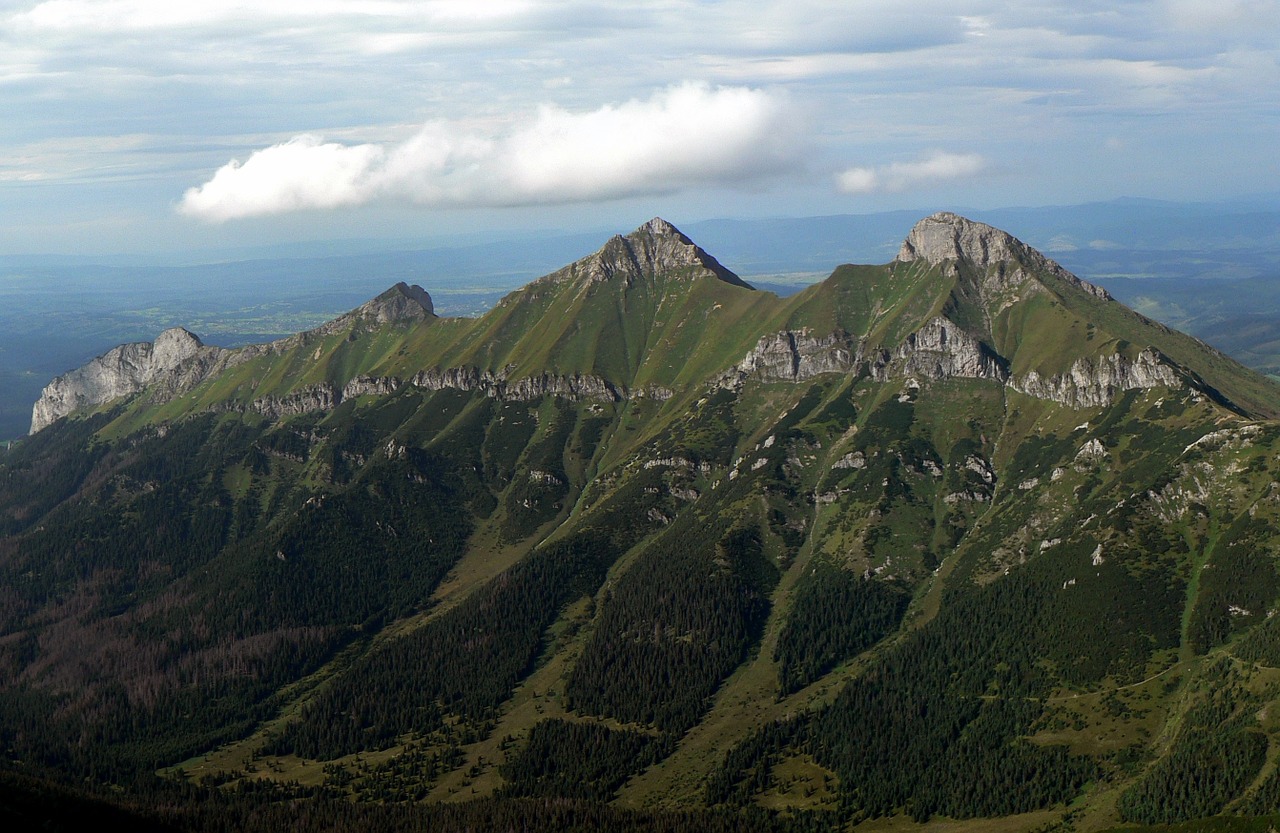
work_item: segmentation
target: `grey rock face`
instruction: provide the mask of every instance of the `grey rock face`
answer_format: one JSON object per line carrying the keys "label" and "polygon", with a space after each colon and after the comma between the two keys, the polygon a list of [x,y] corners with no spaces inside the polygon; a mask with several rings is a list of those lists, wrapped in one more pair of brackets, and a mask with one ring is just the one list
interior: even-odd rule
{"label": "grey rock face", "polygon": [[195,335],[182,328],[173,328],[162,332],[152,344],[144,342],[121,345],[94,359],[82,367],[57,377],[45,387],[40,398],[33,407],[31,433],[35,433],[61,417],[82,409],[96,406],[124,396],[131,395],[175,372],[185,362],[205,352],[217,351],[215,347],[206,349]]}
{"label": "grey rock face", "polygon": [[[434,315],[431,297],[420,287],[401,282],[360,307],[316,329],[273,342],[231,350],[204,346],[197,336],[182,328],[172,328],[161,333],[153,343],[124,344],[49,383],[34,406],[30,433],[36,433],[60,417],[150,389],[152,397],[161,402],[190,389],[223,370],[264,355],[278,354],[360,323],[371,326],[424,320]],[[289,397],[262,406],[271,412],[296,413],[316,409],[325,397],[313,392],[295,402]]]}
{"label": "grey rock face", "polygon": [[746,356],[717,381],[721,387],[737,387],[749,380],[772,382],[800,382],[824,373],[849,373],[865,371],[877,381],[967,378],[992,381],[1036,398],[1054,401],[1078,409],[1107,405],[1126,390],[1162,387],[1181,388],[1188,384],[1182,373],[1150,347],[1131,359],[1117,353],[1094,362],[1078,359],[1067,373],[1046,377],[1035,371],[1012,378],[1007,361],[978,338],[942,316],[935,317],[893,349],[876,351],[864,358],[861,344],[855,347],[847,335],[839,333],[817,338],[806,330],[778,332],[762,338]]}
{"label": "grey rock face", "polygon": [[952,261],[963,261],[984,270],[995,272],[986,281],[995,280],[995,285],[983,286],[989,292],[1021,286],[1028,280],[1030,271],[1046,271],[1102,300],[1110,300],[1111,296],[1102,288],[1083,281],[1056,263],[1007,233],[988,225],[972,221],[951,212],[940,212],[921,220],[915,225],[902,245],[896,260],[905,263],[919,260],[936,265]]}
{"label": "grey rock face", "polygon": [[343,387],[340,398],[344,400],[366,395],[388,395],[397,391],[403,384],[402,380],[395,377],[375,377],[362,375],[354,377]]}
{"label": "grey rock face", "polygon": [[429,390],[454,389],[468,391],[481,391],[491,397],[504,400],[526,401],[549,395],[576,401],[617,402],[627,397],[627,392],[599,377],[578,375],[564,376],[543,373],[538,376],[509,380],[504,373],[494,373],[467,367],[442,369],[432,368],[417,372],[411,381],[414,386]]}
{"label": "grey rock face", "polygon": [[1153,349],[1148,348],[1141,351],[1134,360],[1119,354],[1113,354],[1094,362],[1082,358],[1077,360],[1067,372],[1046,378],[1033,370],[1021,377],[1010,380],[1010,387],[1033,397],[1055,401],[1075,408],[1099,407],[1108,404],[1124,391],[1159,387],[1182,388],[1187,386],[1185,379],[1176,369]]}
{"label": "grey rock face", "polygon": [[549,395],[576,401],[618,402],[625,398],[625,394],[600,377],[576,375],[561,376],[544,373],[536,377],[528,377],[504,383],[498,394],[501,398],[525,401]]}
{"label": "grey rock face", "polygon": [[310,332],[310,334],[328,335],[348,328],[354,323],[363,323],[373,326],[394,323],[421,321],[434,316],[433,303],[428,293],[419,286],[399,282],[391,288],[357,308]]}
{"label": "grey rock face", "polygon": [[974,222],[950,212],[940,212],[923,219],[915,225],[902,245],[896,260],[908,262],[920,259],[935,265],[948,260],[965,260],[984,268],[993,264],[1026,257],[1031,249],[1006,233],[985,224]]}
{"label": "grey rock face", "polygon": [[401,282],[377,297],[363,303],[350,312],[345,312],[332,321],[327,321],[314,329],[267,344],[257,344],[252,347],[263,348],[255,356],[265,352],[279,353],[313,339],[351,329],[353,325],[378,326],[385,324],[398,324],[429,319],[435,316],[435,308],[428,293],[416,284],[411,285]]}
{"label": "grey rock face", "polygon": [[750,377],[764,381],[802,381],[823,373],[848,373],[858,360],[857,349],[846,334],[835,333],[822,337],[814,337],[808,329],[798,331],[786,330],[762,337],[751,351],[723,377],[722,384],[738,384]]}
{"label": "grey rock face", "polygon": [[255,400],[248,409],[272,419],[278,419],[284,416],[331,410],[341,401],[340,393],[330,384],[318,384],[305,387],[280,397],[273,396]]}
{"label": "grey rock face", "polygon": [[[502,375],[470,368],[453,368],[442,370],[433,368],[417,372],[407,383],[414,387],[434,391],[447,389],[467,391],[479,391],[490,397],[506,401],[527,401],[544,396],[553,396],[574,401],[618,402],[629,395],[600,378],[588,376],[557,376],[549,374],[512,380],[508,380]],[[348,399],[365,395],[388,395],[402,389],[407,382],[397,377],[356,376],[340,389],[328,383],[307,386],[284,395],[259,398],[247,404],[241,403],[226,406],[226,410],[242,413],[253,412],[274,419],[306,413],[329,411]],[[645,392],[637,391],[634,395],[643,396]]]}
{"label": "grey rock face", "polygon": [[994,380],[1002,383],[1008,378],[1007,363],[978,339],[944,317],[934,317],[918,331],[910,335],[893,352],[883,351],[871,362],[869,369],[873,378],[883,381],[893,378],[921,377],[931,379],[940,379],[956,377]]}

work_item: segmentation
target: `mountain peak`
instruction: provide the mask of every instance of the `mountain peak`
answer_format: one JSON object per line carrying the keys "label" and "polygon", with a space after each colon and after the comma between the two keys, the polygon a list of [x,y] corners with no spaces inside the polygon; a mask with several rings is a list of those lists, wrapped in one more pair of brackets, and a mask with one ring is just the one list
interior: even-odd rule
{"label": "mountain peak", "polygon": [[659,275],[679,274],[691,278],[707,276],[744,288],[752,287],[725,267],[668,221],[656,216],[625,236],[615,235],[598,251],[548,276],[551,281],[590,284],[620,279],[630,284],[638,280],[650,280]]}
{"label": "mountain peak", "polygon": [[30,432],[34,434],[61,417],[89,407],[94,407],[120,397],[130,395],[161,379],[169,377],[179,368],[207,349],[196,335],[181,327],[172,327],[161,332],[154,342],[139,342],[122,344],[82,366],[55,378],[43,389],[40,399],[34,404]]}
{"label": "mountain peak", "polygon": [[353,312],[357,317],[375,322],[380,324],[399,321],[420,320],[434,316],[434,309],[431,297],[421,286],[399,282]]}
{"label": "mountain peak", "polygon": [[965,261],[981,269],[1009,264],[1052,273],[1068,283],[1100,299],[1110,300],[1111,296],[1102,288],[1084,281],[1038,251],[1006,232],[984,223],[974,221],[952,212],[934,213],[916,223],[901,246],[895,261],[905,263],[919,260],[935,265],[950,261]]}
{"label": "mountain peak", "polygon": [[921,220],[914,226],[901,247],[897,260],[901,262],[921,260],[937,265],[947,260],[965,260],[983,268],[992,264],[1026,257],[1033,252],[1028,246],[1007,233],[984,223],[976,222],[951,212],[938,212]]}
{"label": "mountain peak", "polygon": [[689,240],[671,223],[660,217],[655,217],[635,230],[630,236],[645,234],[652,236],[659,236],[672,235],[680,237],[687,241]]}

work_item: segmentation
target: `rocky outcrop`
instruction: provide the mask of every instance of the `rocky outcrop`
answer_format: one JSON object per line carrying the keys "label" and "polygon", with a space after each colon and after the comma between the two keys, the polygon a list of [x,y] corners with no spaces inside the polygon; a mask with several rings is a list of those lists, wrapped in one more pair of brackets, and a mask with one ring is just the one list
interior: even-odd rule
{"label": "rocky outcrop", "polygon": [[[233,366],[266,355],[277,355],[323,337],[361,326],[372,328],[392,323],[414,323],[434,316],[431,298],[422,288],[401,282],[358,308],[315,329],[272,342],[230,350],[205,346],[198,337],[181,327],[163,331],[155,341],[121,345],[77,369],[52,380],[34,406],[30,433],[35,433],[61,417],[150,389],[153,401],[164,402]],[[295,393],[274,401],[263,400],[264,413],[279,415],[318,409],[325,396],[312,390],[294,400]],[[363,383],[355,378],[350,384],[358,386]],[[361,395],[353,389],[349,395]]]}
{"label": "rocky outcrop", "polygon": [[754,348],[719,381],[722,386],[735,386],[747,380],[798,382],[826,373],[846,373],[866,371],[878,381],[912,377],[935,379],[958,377],[976,378],[1004,382],[1007,378],[1007,363],[981,341],[945,318],[939,317],[931,320],[892,350],[875,350],[870,358],[863,355],[863,346],[844,333],[815,336],[808,330],[786,330],[762,337]]}
{"label": "rocky outcrop", "polygon": [[803,381],[824,373],[849,373],[860,359],[859,349],[850,337],[840,332],[819,337],[815,336],[807,329],[795,330],[786,330],[761,337],[754,348],[721,378],[721,385],[737,385],[748,379],[773,382],[779,381],[792,382]]}
{"label": "rocky outcrop", "polygon": [[1055,401],[1076,409],[1104,406],[1126,390],[1161,387],[1186,388],[1189,380],[1169,361],[1149,347],[1131,360],[1121,354],[1076,361],[1066,373],[1046,377],[1035,371],[1016,377],[1011,376],[1008,361],[981,340],[945,317],[937,316],[902,341],[896,348],[873,351],[864,357],[863,348],[842,332],[819,337],[806,330],[785,330],[762,337],[742,360],[717,380],[720,387],[738,387],[749,380],[768,382],[800,382],[825,373],[866,373],[877,381],[965,378],[993,381],[1036,398]]}
{"label": "rocky outcrop", "polygon": [[1110,300],[1111,296],[1102,288],[1083,281],[1058,264],[1009,234],[986,224],[975,222],[951,212],[940,212],[923,219],[915,225],[902,245],[896,260],[905,263],[921,261],[936,265],[963,261],[987,272],[984,288],[988,294],[1022,286],[1037,273],[1050,273],[1069,284],[1102,300]]}
{"label": "rocky outcrop", "polygon": [[263,415],[270,419],[278,419],[282,417],[307,413],[332,410],[341,400],[341,395],[332,385],[322,383],[304,387],[285,395],[266,397],[255,400],[246,408],[238,408],[234,410],[249,411]]}
{"label": "rocky outcrop", "polygon": [[206,348],[197,336],[182,328],[172,328],[161,333],[154,341],[120,345],[77,369],[55,378],[44,390],[33,408],[31,433],[35,433],[59,418],[80,410],[97,406],[121,397],[132,395],[157,382],[177,384],[176,378],[182,378],[182,365],[199,356],[219,352],[216,348]]}
{"label": "rocky outcrop", "polygon": [[938,212],[917,222],[904,241],[896,259],[901,262],[909,262],[919,259],[932,264],[940,264],[949,260],[963,260],[983,268],[1013,260],[1021,260],[1034,254],[1032,249],[1005,232],[988,225],[972,221],[951,212]]}
{"label": "rocky outcrop", "polygon": [[575,401],[617,402],[629,397],[627,391],[597,376],[541,374],[537,376],[508,379],[505,373],[485,371],[472,367],[442,369],[430,368],[418,372],[411,380],[413,386],[429,390],[453,389],[468,391],[481,391],[491,397],[504,400],[526,401],[545,396],[555,396]]}
{"label": "rocky outcrop", "polygon": [[546,396],[553,396],[574,401],[618,402],[627,397],[624,393],[607,381],[599,377],[577,375],[565,376],[545,374],[504,382],[495,395],[504,399],[525,401]]}
{"label": "rocky outcrop", "polygon": [[612,281],[623,281],[628,285],[660,275],[690,279],[710,277],[745,288],[751,287],[664,219],[654,218],[626,236],[615,235],[597,252],[547,276],[534,283],[573,283],[585,286]]}
{"label": "rocky outcrop", "polygon": [[360,375],[353,378],[343,387],[340,399],[344,400],[366,395],[382,396],[391,394],[402,388],[403,381],[396,377],[376,377]]}
{"label": "rocky outcrop", "polygon": [[[628,393],[597,377],[544,375],[508,380],[504,375],[470,368],[452,368],[447,370],[429,369],[418,372],[408,382],[397,377],[356,376],[340,388],[328,383],[309,385],[281,396],[260,397],[247,403],[228,403],[218,409],[225,412],[254,413],[273,419],[300,414],[332,410],[346,400],[366,395],[383,396],[397,392],[406,385],[432,391],[444,390],[479,391],[490,397],[506,401],[528,401],[545,396],[553,396],[574,401],[616,402],[628,398]],[[652,390],[644,389],[630,393],[637,398],[656,396]]]}
{"label": "rocky outcrop", "polygon": [[1008,378],[1007,363],[990,348],[978,339],[944,317],[935,317],[909,336],[894,351],[880,351],[869,367],[872,377],[882,382],[892,378],[916,378],[939,379],[955,377],[981,379],[1003,382]]}
{"label": "rocky outcrop", "polygon": [[1147,348],[1132,359],[1118,353],[1092,360],[1079,358],[1066,373],[1045,377],[1033,370],[1022,376],[1010,380],[1010,386],[1020,392],[1037,398],[1050,400],[1075,408],[1100,407],[1108,404],[1124,391],[1159,387],[1178,388],[1186,387],[1186,381],[1176,368],[1155,350]]}

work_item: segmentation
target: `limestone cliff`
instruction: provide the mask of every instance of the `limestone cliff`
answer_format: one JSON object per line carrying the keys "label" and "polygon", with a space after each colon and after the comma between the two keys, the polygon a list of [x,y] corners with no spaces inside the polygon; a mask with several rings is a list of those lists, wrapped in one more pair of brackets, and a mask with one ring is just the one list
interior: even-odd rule
{"label": "limestone cliff", "polygon": [[1154,349],[1146,348],[1131,359],[1120,353],[1075,361],[1067,372],[1047,376],[1033,370],[1016,377],[1009,373],[1009,362],[977,337],[944,317],[935,317],[892,349],[874,350],[864,357],[862,344],[854,344],[847,334],[835,333],[817,338],[807,330],[778,332],[762,337],[753,349],[717,381],[721,386],[737,387],[748,381],[775,382],[801,382],[825,373],[865,373],[880,382],[966,378],[991,381],[1036,398],[1053,401],[1075,409],[1106,406],[1126,390],[1162,387],[1171,388],[1199,387],[1199,383]]}
{"label": "limestone cliff", "polygon": [[[435,315],[430,297],[420,286],[409,286],[402,282],[356,309],[310,331],[265,344],[252,345],[232,350],[205,346],[198,337],[181,327],[163,331],[153,343],[142,342],[120,345],[79,368],[53,379],[34,406],[30,433],[36,433],[59,418],[150,389],[154,401],[165,401],[234,365],[265,355],[276,355],[322,337],[360,325],[374,327],[393,322],[416,322]],[[281,405],[282,413],[313,409],[316,392],[300,393],[299,405]]]}
{"label": "limestone cliff", "polygon": [[893,378],[921,377],[929,379],[939,379],[956,377],[982,379],[1004,382],[1008,377],[1007,362],[979,339],[945,318],[935,316],[919,330],[911,334],[896,349],[880,351],[868,368],[873,378],[883,381]]}
{"label": "limestone cliff", "polygon": [[820,374],[833,372],[848,373],[860,359],[860,349],[846,333],[833,333],[819,338],[806,329],[796,331],[786,330],[761,337],[756,346],[723,376],[721,384],[737,385],[748,379],[797,382],[806,380]]}
{"label": "limestone cliff", "polygon": [[923,219],[914,226],[903,243],[896,260],[903,263],[920,261],[936,265],[965,262],[987,273],[981,285],[986,294],[1024,287],[1039,273],[1048,273],[1100,299],[1110,300],[1111,296],[1103,289],[1080,279],[1058,264],[1006,232],[950,212],[939,212]]}
{"label": "limestone cliff", "polygon": [[505,401],[530,401],[547,395],[573,401],[618,402],[628,398],[668,398],[671,392],[660,389],[647,388],[630,391],[621,389],[598,377],[577,375],[563,376],[550,374],[510,379],[502,372],[480,371],[473,367],[441,369],[432,368],[420,371],[407,380],[392,376],[356,376],[340,388],[328,383],[307,385],[283,395],[257,398],[247,403],[228,403],[219,410],[240,413],[252,412],[274,419],[294,415],[332,410],[344,401],[364,395],[387,396],[407,386],[433,391],[444,390],[478,391],[489,397]]}
{"label": "limestone cliff", "polygon": [[308,333],[308,335],[326,335],[345,330],[355,324],[363,324],[376,327],[387,323],[421,321],[434,316],[433,303],[429,295],[422,287],[399,282],[389,289],[354,310],[335,319]]}
{"label": "limestone cliff", "polygon": [[77,369],[55,378],[44,390],[33,408],[31,433],[35,433],[62,416],[135,393],[150,385],[161,382],[178,373],[183,364],[203,354],[217,352],[217,348],[206,348],[197,336],[182,328],[164,330],[152,343],[143,342],[120,345]]}
{"label": "limestone cliff", "polygon": [[628,397],[627,391],[599,377],[583,375],[557,375],[544,373],[537,376],[510,379],[504,371],[497,372],[481,371],[473,367],[443,369],[429,368],[416,373],[410,382],[413,386],[429,390],[452,389],[483,392],[490,397],[507,400],[528,400],[548,395],[579,401],[618,402]]}
{"label": "limestone cliff", "polygon": [[1052,400],[1075,408],[1095,407],[1109,404],[1118,395],[1128,390],[1161,387],[1178,388],[1188,386],[1188,381],[1169,361],[1154,350],[1149,348],[1141,351],[1133,360],[1117,353],[1091,361],[1085,358],[1077,359],[1067,372],[1046,377],[1033,370],[1009,383],[1014,389],[1037,398]]}

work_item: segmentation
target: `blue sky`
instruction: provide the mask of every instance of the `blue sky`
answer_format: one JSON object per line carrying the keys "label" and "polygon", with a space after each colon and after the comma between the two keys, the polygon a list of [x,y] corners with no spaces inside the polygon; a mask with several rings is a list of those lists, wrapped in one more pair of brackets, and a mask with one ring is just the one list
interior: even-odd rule
{"label": "blue sky", "polygon": [[655,214],[686,222],[702,218],[857,213],[891,209],[1063,204],[1130,196],[1207,201],[1280,189],[1280,0],[1033,0],[1021,3],[920,0],[745,2],[541,2],[537,0],[254,0],[250,2],[147,0],[0,1],[0,252],[147,252],[339,237],[431,238],[474,230],[632,226]]}

